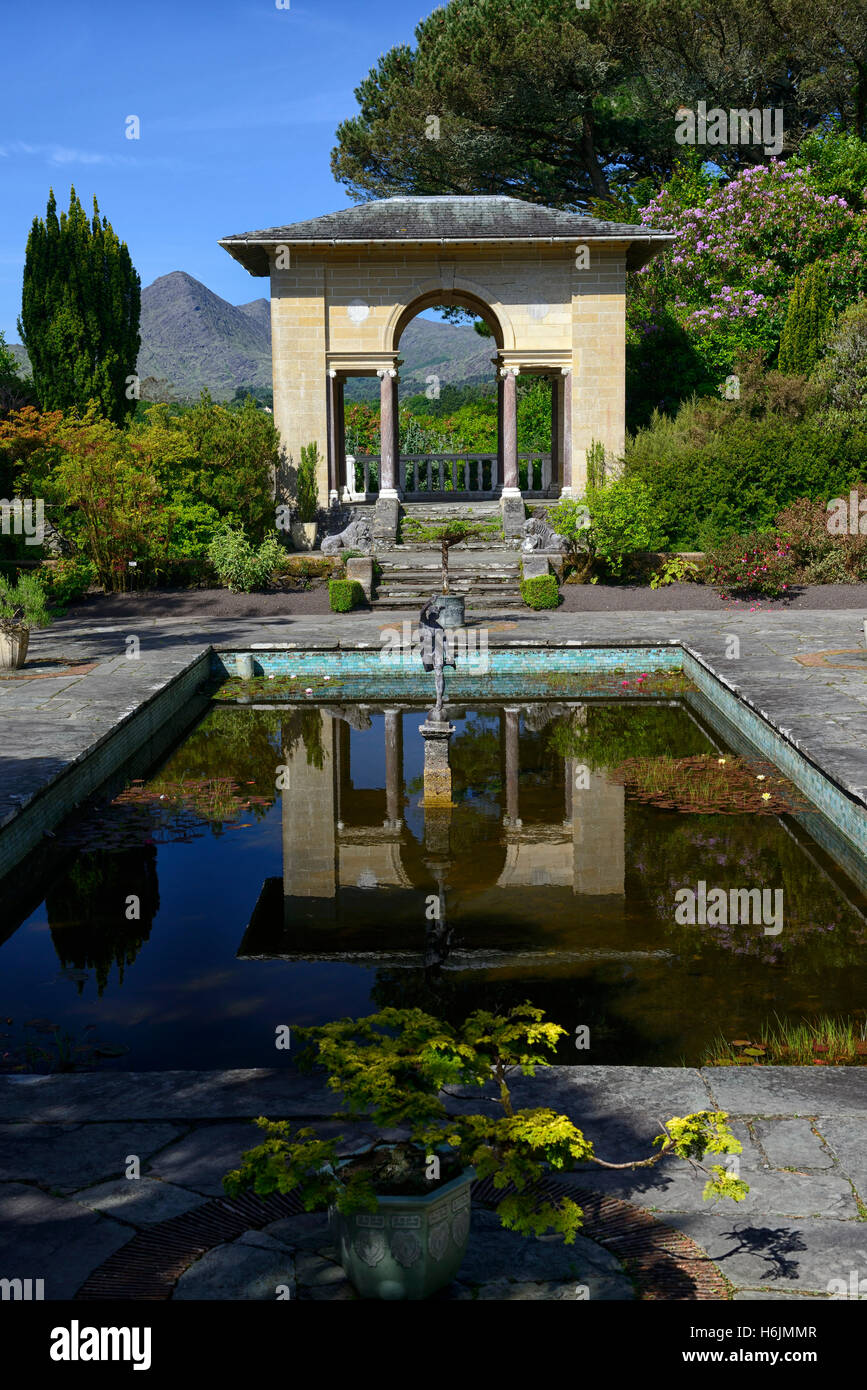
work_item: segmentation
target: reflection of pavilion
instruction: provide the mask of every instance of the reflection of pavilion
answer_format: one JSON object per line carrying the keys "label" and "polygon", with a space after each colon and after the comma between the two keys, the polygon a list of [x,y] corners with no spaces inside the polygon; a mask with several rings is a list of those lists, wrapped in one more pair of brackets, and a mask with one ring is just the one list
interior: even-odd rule
{"label": "reflection of pavilion", "polygon": [[[409,731],[418,726],[419,706],[335,707],[320,711],[322,758],[310,760],[303,742],[283,752],[289,775],[282,796],[282,879],[266,879],[241,949],[241,955],[338,955],[354,941],[353,952],[424,948],[424,898],[433,888],[423,849],[405,821],[407,803],[403,717],[410,716]],[[485,711],[499,722],[499,831],[467,856],[452,856],[466,896],[477,894],[488,918],[514,919],[521,907],[515,888],[593,898],[605,916],[622,914],[624,888],[624,790],[600,772],[586,774],[577,788],[575,761],[565,759],[560,792],[549,780],[541,789],[521,786],[521,716],[528,736],[575,706],[538,704]],[[353,728],[361,732],[371,725],[371,715],[383,717],[383,739],[378,745],[373,734],[361,745],[360,787],[353,784]],[[381,757],[378,774],[370,759],[375,750]],[[413,744],[413,761],[421,763],[420,748]],[[340,942],[333,937],[335,923],[340,925]],[[567,910],[573,927],[575,907]],[[410,780],[422,769],[412,766]]]}

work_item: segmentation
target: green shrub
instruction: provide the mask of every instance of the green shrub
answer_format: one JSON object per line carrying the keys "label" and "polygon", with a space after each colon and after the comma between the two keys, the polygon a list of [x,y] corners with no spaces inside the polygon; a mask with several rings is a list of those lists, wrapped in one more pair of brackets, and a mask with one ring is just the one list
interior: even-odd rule
{"label": "green shrub", "polygon": [[[776,517],[776,530],[790,545],[798,580],[803,583],[855,583],[867,578],[867,535],[839,534],[829,529],[831,514],[821,501],[799,498]],[[861,484],[852,488],[861,503],[867,496],[867,485]],[[844,498],[849,511],[849,493]]]}
{"label": "green shrub", "polygon": [[815,263],[801,276],[797,276],[789,301],[780,341],[778,363],[781,373],[808,375],[816,365],[827,328],[830,315],[827,280],[821,264]]}
{"label": "green shrub", "polygon": [[97,581],[97,574],[95,564],[85,558],[76,556],[67,558],[62,558],[50,565],[44,565],[38,573],[45,590],[47,601],[54,610],[62,614],[72,602],[84,595]]}
{"label": "green shrub", "polygon": [[45,589],[35,573],[21,574],[16,584],[11,584],[0,577],[0,631],[9,632],[18,626],[28,628],[49,626],[52,619],[47,607]]}
{"label": "green shrub", "polygon": [[332,611],[339,612],[348,612],[364,603],[365,596],[363,586],[356,580],[337,579],[329,581],[329,600]]}
{"label": "green shrub", "polygon": [[736,402],[689,402],[682,407],[674,420],[656,414],[648,427],[639,431],[626,450],[626,477],[641,479],[652,492],[655,510],[671,550],[709,550],[732,532],[769,531],[781,509],[805,496],[825,501],[830,497],[845,496],[864,473],[867,459],[867,422],[851,415],[837,417],[832,425],[817,412],[798,419],[773,411],[758,418],[738,409]]}
{"label": "green shrub", "polygon": [[296,486],[296,498],[297,520],[303,523],[310,523],[316,521],[318,508],[317,470],[319,459],[318,443],[314,442],[302,447],[300,462],[297,469]]}
{"label": "green shrub", "polygon": [[536,610],[556,608],[559,602],[559,592],[557,582],[553,575],[541,575],[521,581],[521,596],[525,604],[529,607]]}
{"label": "green shrub", "polygon": [[586,501],[590,511],[590,540],[595,553],[616,576],[620,574],[629,556],[637,552],[658,551],[666,547],[667,539],[661,520],[655,491],[643,479],[631,477],[614,480],[601,488],[587,489]]}
{"label": "green shrub", "polygon": [[208,557],[216,572],[220,582],[232,592],[247,592],[265,587],[282,558],[283,550],[275,536],[268,536],[257,549],[253,547],[243,530],[224,527],[214,538],[208,550]]}

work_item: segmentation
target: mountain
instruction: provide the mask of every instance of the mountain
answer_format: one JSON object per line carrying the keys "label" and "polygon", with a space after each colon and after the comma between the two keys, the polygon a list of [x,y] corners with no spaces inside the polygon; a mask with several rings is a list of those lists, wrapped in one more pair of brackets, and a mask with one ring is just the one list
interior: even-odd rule
{"label": "mountain", "polygon": [[[204,387],[217,399],[230,399],[238,387],[271,388],[270,302],[263,297],[239,306],[232,305],[185,272],[176,271],[159,278],[141,292],[141,347],[138,363],[138,376],[169,384],[175,399],[195,399]],[[467,384],[493,380],[493,340],[481,338],[472,328],[418,318],[409,324],[400,343],[402,396],[426,390],[428,376],[437,375],[441,384]],[[353,378],[347,383],[346,397],[348,401],[377,399],[380,382],[375,378]],[[26,353],[22,345],[9,345],[25,371],[30,373]]]}
{"label": "mountain", "polygon": [[271,387],[270,313],[267,301],[262,299],[240,307],[231,305],[185,272],[177,271],[161,277],[141,292],[141,347],[138,363],[138,376],[168,380],[177,398],[195,398],[206,387],[217,400],[231,397],[238,386]]}

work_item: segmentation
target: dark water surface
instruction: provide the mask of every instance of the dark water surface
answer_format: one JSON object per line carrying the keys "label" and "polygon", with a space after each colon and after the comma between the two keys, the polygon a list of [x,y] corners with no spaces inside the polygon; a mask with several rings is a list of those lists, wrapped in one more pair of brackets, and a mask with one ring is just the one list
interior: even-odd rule
{"label": "dark water surface", "polygon": [[[755,1037],[764,1020],[820,1013],[866,1016],[865,901],[793,818],[747,814],[697,814],[649,806],[625,793],[613,771],[626,758],[726,754],[683,706],[610,702],[450,707],[453,807],[424,807],[422,707],[284,705],[266,709],[216,705],[161,766],[117,801],[76,815],[59,831],[26,913],[3,919],[0,992],[7,1050],[21,1045],[25,1022],[44,1020],[26,1035],[45,1040],[59,1023],[70,1048],[97,1039],[104,1053],[97,1065],[141,1069],[276,1066],[291,1060],[274,1046],[279,1026],[317,1023],[390,1005],[416,1005],[457,1020],[476,1007],[499,1009],[529,998],[569,1031],[557,1060],[577,1063],[698,1064],[717,1036]],[[703,880],[710,886],[783,890],[783,930],[769,935],[763,925],[678,925],[675,892]],[[590,1050],[575,1049],[575,1029],[589,1027]]]}

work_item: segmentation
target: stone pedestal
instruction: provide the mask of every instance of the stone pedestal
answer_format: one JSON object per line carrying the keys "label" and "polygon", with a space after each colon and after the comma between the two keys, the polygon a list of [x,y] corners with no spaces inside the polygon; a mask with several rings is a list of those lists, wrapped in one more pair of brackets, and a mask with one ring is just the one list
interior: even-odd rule
{"label": "stone pedestal", "polygon": [[521,493],[517,490],[512,494],[507,494],[504,488],[500,501],[503,531],[506,539],[516,539],[522,536],[524,522],[526,518],[526,508]]}
{"label": "stone pedestal", "polygon": [[373,529],[374,543],[391,549],[396,543],[399,525],[400,511],[400,501],[397,495],[386,497],[379,495],[374,508]]}
{"label": "stone pedestal", "polygon": [[425,723],[418,728],[424,738],[424,793],[421,805],[425,808],[449,808],[453,806],[451,769],[449,763],[449,741],[456,728],[447,720],[436,720],[429,715]]}

